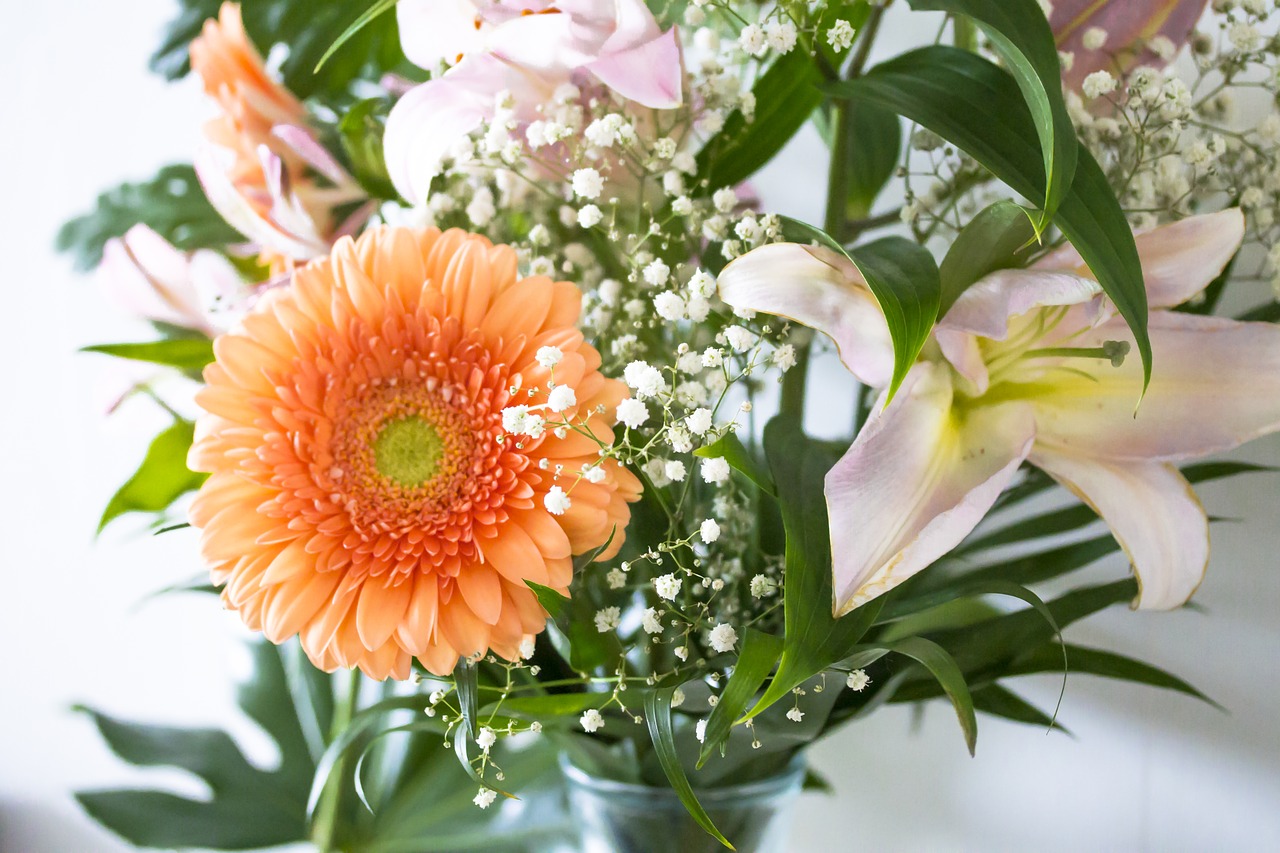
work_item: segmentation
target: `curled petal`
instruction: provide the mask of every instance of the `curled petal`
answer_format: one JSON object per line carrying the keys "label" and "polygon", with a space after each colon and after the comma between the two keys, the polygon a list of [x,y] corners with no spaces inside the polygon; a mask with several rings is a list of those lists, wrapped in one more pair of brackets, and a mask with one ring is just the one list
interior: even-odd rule
{"label": "curled petal", "polygon": [[121,304],[145,318],[211,333],[213,330],[203,313],[198,293],[191,279],[190,263],[187,257],[150,228],[142,224],[134,226],[121,238],[111,240],[105,245],[99,273]]}
{"label": "curled petal", "polygon": [[1105,520],[1130,559],[1141,588],[1135,606],[1142,609],[1172,609],[1186,603],[1203,579],[1209,558],[1209,530],[1206,512],[1185,478],[1171,464],[1155,462],[1111,462],[1085,458],[1038,444],[1030,460],[1096,510]]}
{"label": "curled petal", "polygon": [[895,587],[951,550],[980,522],[1030,452],[1034,438],[1034,422],[1024,403],[961,411],[953,409],[953,391],[944,366],[922,363],[913,367],[892,403],[869,420],[846,455],[828,472],[825,488],[830,519],[834,578],[834,611],[838,616]]}
{"label": "curled petal", "polygon": [[1021,316],[1037,307],[1085,304],[1103,291],[1095,280],[1070,273],[1035,270],[1003,270],[989,275],[975,283],[964,292],[939,324],[938,328],[969,333],[993,340],[1005,340],[1008,335],[1010,318]]}
{"label": "curled petal", "polygon": [[616,51],[603,53],[600,58],[586,66],[600,81],[624,97],[654,109],[668,109],[680,106],[683,101],[683,74],[682,57],[676,29],[672,28],[648,41]]}
{"label": "curled petal", "polygon": [[893,369],[893,347],[884,315],[861,275],[848,259],[828,249],[789,243],[776,243],[757,248],[729,264],[718,278],[720,295],[727,304],[787,318],[827,334],[836,344],[842,361],[860,382],[875,387],[888,385]]}
{"label": "curled petal", "polygon": [[[1133,407],[1142,389],[1141,363],[1131,356],[1117,369],[1104,360],[1071,359],[1036,383],[1034,401],[1038,433],[1048,441],[1071,452],[1118,460],[1183,460],[1227,450],[1280,428],[1280,327],[1267,323],[1246,323],[1157,310],[1150,315],[1150,332],[1157,370],[1135,416]],[[1072,347],[1101,347],[1108,341],[1133,341],[1125,322],[1113,319],[1074,338]]]}

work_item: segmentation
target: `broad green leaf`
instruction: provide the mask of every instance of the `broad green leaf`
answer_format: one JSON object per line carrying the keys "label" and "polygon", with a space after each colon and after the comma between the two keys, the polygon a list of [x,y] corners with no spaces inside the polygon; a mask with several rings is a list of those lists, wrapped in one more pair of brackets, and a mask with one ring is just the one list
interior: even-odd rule
{"label": "broad green leaf", "polygon": [[153,440],[140,466],[125,484],[113,495],[98,525],[98,533],[114,519],[126,513],[135,511],[157,513],[166,509],[182,495],[199,487],[207,476],[187,469],[186,457],[193,440],[194,426],[190,421],[177,420]]}
{"label": "broad green leaf", "polygon": [[730,850],[736,849],[718,830],[697,799],[683,767],[675,744],[671,715],[671,701],[676,688],[663,688],[649,691],[645,696],[645,717],[656,754],[670,784],[694,820],[709,834]]}
{"label": "broad green leaf", "polygon": [[[252,42],[265,57],[277,43],[290,48],[279,69],[285,86],[302,99],[317,96],[332,99],[345,95],[356,78],[375,82],[388,70],[406,70],[395,15],[378,15],[344,41],[319,70],[317,64],[352,25],[385,0],[354,0],[342,3],[317,3],[312,0],[244,0],[241,5],[245,29]],[[207,19],[216,18],[222,0],[179,0],[181,12],[167,27],[162,44],[150,59],[150,69],[172,81],[190,73],[188,47]]]}
{"label": "broad green leaf", "polygon": [[526,584],[535,594],[540,604],[551,619],[558,619],[563,613],[569,598],[550,587],[526,580]]}
{"label": "broad green leaf", "polygon": [[696,449],[693,454],[702,458],[724,458],[731,467],[745,475],[748,479],[764,492],[771,495],[775,493],[776,488],[766,467],[760,464],[740,441],[735,433],[729,432],[711,444]]}
{"label": "broad green leaf", "polygon": [[697,157],[698,175],[707,179],[710,190],[734,185],[748,178],[777,154],[804,124],[824,99],[818,88],[823,78],[812,57],[802,50],[793,50],[776,60],[754,85],[755,111],[750,122],[737,110],[726,121],[723,128],[702,148]]}
{"label": "broad green leaf", "polygon": [[862,275],[884,313],[894,346],[895,367],[893,377],[885,398],[885,406],[891,400],[909,370],[916,361],[937,320],[941,296],[941,284],[936,263],[928,250],[916,243],[901,237],[887,237],[847,250],[829,235],[819,229],[788,217],[781,217],[783,236],[790,241],[800,243],[816,242],[847,257]]}
{"label": "broad green leaf", "polygon": [[784,580],[784,644],[778,670],[762,696],[744,718],[753,718],[790,693],[791,689],[848,656],[874,622],[884,601],[875,599],[842,618],[835,618],[830,539],[822,480],[836,459],[836,450],[807,438],[795,418],[775,417],[765,428],[764,445],[778,494],[786,534]]}
{"label": "broad green leaf", "polygon": [[140,361],[172,367],[189,372],[198,372],[214,360],[212,341],[205,338],[177,338],[152,342],[93,345],[83,348],[83,352],[99,353],[125,359]]}
{"label": "broad green leaf", "polygon": [[1053,717],[999,684],[992,684],[971,692],[975,710],[1012,721],[1060,731],[1070,736],[1070,732]]}
{"label": "broad green leaf", "polygon": [[953,657],[940,645],[922,637],[909,637],[887,645],[888,650],[911,658],[924,666],[935,679],[951,700],[964,735],[969,752],[973,755],[976,748],[977,726],[973,702],[963,674]]}
{"label": "broad green leaf", "polygon": [[[1071,662],[1071,671],[1132,682],[1175,691],[1201,700],[1221,710],[1222,706],[1182,679],[1152,665],[1109,651],[1068,644],[1067,649]],[[1006,671],[1005,676],[1014,676],[1054,671],[1060,664],[1054,649],[1042,646],[1016,660]]]}
{"label": "broad green leaf", "polygon": [[170,165],[164,167],[149,181],[122,184],[100,194],[91,211],[68,221],[59,229],[55,241],[56,250],[72,255],[77,270],[91,270],[101,261],[104,247],[108,240],[123,236],[130,228],[139,223],[147,225],[179,249],[218,248],[243,241],[243,237],[228,225],[209,203],[191,165]]}
{"label": "broad green leaf", "polygon": [[[893,110],[959,146],[1021,196],[1031,199],[1045,198],[1046,178],[1035,124],[1012,75],[975,54],[949,47],[933,46],[912,51],[879,65],[857,80],[828,84],[825,89],[835,96],[865,101]],[[1143,362],[1145,383],[1150,382],[1151,350],[1147,326],[1147,300],[1140,262],[1130,226],[1101,168],[1081,145],[1073,181],[1057,209],[1055,222],[1079,253],[1132,330]]]}
{"label": "broad green leaf", "polygon": [[981,29],[1016,81],[1033,121],[1040,147],[1046,181],[1040,222],[1036,230],[1041,233],[1052,219],[1073,181],[1080,146],[1062,94],[1061,68],[1056,44],[1046,16],[1037,0],[908,0],[914,10],[942,11],[971,18]]}
{"label": "broad green leaf", "polygon": [[734,722],[744,711],[748,702],[755,694],[772,671],[783,649],[783,642],[781,638],[748,627],[733,673],[709,718],[697,765],[698,769],[702,768],[715,750],[727,740]]}
{"label": "broad green leaf", "polygon": [[864,102],[849,102],[845,107],[848,113],[845,119],[849,124],[847,150],[836,154],[845,158],[848,184],[847,191],[846,217],[851,220],[863,218],[869,215],[878,196],[894,174],[899,164],[902,141],[901,121],[895,112]]}
{"label": "broad green leaf", "polygon": [[941,300],[938,317],[944,317],[957,300],[970,286],[990,273],[1003,269],[1023,267],[1030,248],[1034,244],[1036,236],[1034,226],[1026,209],[1008,200],[1000,200],[982,210],[958,234],[939,267],[941,283]]}
{"label": "broad green leaf", "polygon": [[209,799],[194,799],[160,790],[110,790],[77,792],[76,798],[90,816],[135,845],[143,847],[237,849],[266,847],[307,839],[304,804],[314,765],[292,704],[280,698],[288,695],[280,649],[260,640],[253,648],[254,676],[240,689],[239,704],[273,739],[281,755],[279,768],[269,772],[250,763],[227,733],[213,729],[188,729],[128,723],[87,708],[80,708],[92,717],[105,741],[118,756],[134,765],[175,767],[197,777],[210,787]]}

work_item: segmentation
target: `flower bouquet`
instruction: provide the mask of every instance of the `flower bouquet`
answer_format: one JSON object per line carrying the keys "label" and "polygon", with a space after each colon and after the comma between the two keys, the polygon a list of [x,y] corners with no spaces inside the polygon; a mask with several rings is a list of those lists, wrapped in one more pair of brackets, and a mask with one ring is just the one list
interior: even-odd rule
{"label": "flower bouquet", "polygon": [[[191,536],[196,581],[261,637],[240,703],[279,746],[277,769],[254,766],[224,733],[140,726],[90,711],[109,746],[127,762],[180,767],[209,784],[207,801],[163,791],[84,791],[78,797],[91,816],[139,846],[245,849],[310,839],[321,851],[508,849],[782,849],[789,805],[802,785],[822,786],[804,763],[807,746],[889,703],[950,702],[971,752],[979,712],[1057,729],[1056,712],[1020,697],[1015,679],[1034,673],[1094,673],[1205,698],[1180,678],[1118,652],[1067,643],[1065,627],[1116,603],[1164,611],[1187,603],[1207,570],[1210,521],[1191,486],[1255,469],[1205,458],[1280,428],[1280,308],[1266,282],[1279,279],[1280,81],[1272,4],[1242,0],[1168,2],[971,0],[727,3],[710,0],[353,0],[347,3],[185,0],[152,64],[165,77],[198,76],[215,113],[191,162],[107,192],[58,239],[155,327],[153,339],[88,348],[148,368],[129,389],[173,415],[101,520],[142,512],[166,535]],[[824,169],[793,168],[794,179],[827,203],[821,224],[777,215],[748,182],[800,134],[820,135],[831,157]],[[1085,583],[1079,570],[1122,550],[1133,575]],[[839,359],[845,380],[819,382],[810,365]]]}

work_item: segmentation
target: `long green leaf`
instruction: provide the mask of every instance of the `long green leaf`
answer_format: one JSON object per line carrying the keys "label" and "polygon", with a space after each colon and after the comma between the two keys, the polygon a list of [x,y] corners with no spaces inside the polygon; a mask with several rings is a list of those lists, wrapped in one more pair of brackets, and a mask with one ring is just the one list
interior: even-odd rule
{"label": "long green leaf", "polygon": [[199,371],[214,360],[212,341],[204,338],[178,338],[151,342],[107,344],[84,347],[81,351],[109,355],[120,358],[168,366],[187,371]]}
{"label": "long green leaf", "polygon": [[973,701],[963,674],[953,657],[940,645],[922,637],[909,637],[885,646],[891,651],[912,658],[924,666],[937,681],[951,701],[962,729],[969,752],[972,756],[976,750],[977,725]]}
{"label": "long green leaf", "polygon": [[177,420],[153,440],[140,466],[112,497],[99,522],[98,533],[113,520],[128,512],[162,512],[183,494],[199,487],[207,476],[187,469],[186,458],[194,437],[194,425],[189,421]]}
{"label": "long green leaf", "polygon": [[941,298],[941,283],[937,266],[928,250],[916,243],[901,237],[891,236],[847,250],[822,230],[788,217],[781,217],[783,236],[789,241],[801,243],[816,242],[843,255],[850,260],[862,275],[883,311],[894,347],[894,373],[884,401],[886,406],[917,359],[937,320]]}
{"label": "long green leaf", "polygon": [[645,697],[645,717],[656,754],[670,784],[694,820],[709,834],[730,850],[736,849],[716,827],[698,800],[685,772],[675,745],[671,714],[671,701],[676,688],[662,688],[649,691]]}
{"label": "long green leaf", "polygon": [[913,9],[944,12],[967,16],[977,23],[1016,81],[1033,121],[1040,146],[1044,174],[1048,176],[1043,197],[1042,216],[1037,231],[1045,230],[1068,192],[1073,180],[1080,146],[1062,94],[1061,68],[1055,39],[1045,14],[1037,0],[908,0]]}
{"label": "long green leaf", "polygon": [[477,715],[478,703],[478,677],[477,668],[475,664],[465,659],[460,659],[453,672],[453,678],[466,731],[469,737],[475,739],[478,729]]}
{"label": "long green leaf", "polygon": [[[865,101],[899,113],[956,144],[1018,193],[1029,199],[1045,198],[1046,177],[1035,124],[1014,78],[1009,73],[980,57],[954,48],[935,46],[913,50],[878,66],[857,80],[826,84],[826,90],[835,96]],[[1140,261],[1129,224],[1101,168],[1081,145],[1073,182],[1058,207],[1055,222],[1079,252],[1131,329],[1143,361],[1145,384],[1150,382],[1151,350],[1147,324],[1147,299]]]}
{"label": "long green leaf", "polygon": [[972,692],[974,707],[978,711],[1016,722],[1058,730],[1070,736],[1071,732],[1057,722],[1054,717],[1033,705],[999,684],[991,684]]}
{"label": "long green leaf", "polygon": [[732,675],[709,718],[697,765],[700,770],[717,748],[727,740],[734,722],[744,711],[748,702],[768,677],[782,652],[783,642],[781,638],[748,627],[743,643],[742,649]]}
{"label": "long green leaf", "polygon": [[[1136,683],[1175,691],[1199,699],[1221,710],[1222,706],[1184,680],[1152,665],[1114,652],[1069,644],[1067,648],[1071,661],[1071,671]],[[1021,657],[1008,668],[1006,676],[1014,676],[1039,673],[1054,670],[1059,663],[1052,648],[1042,646]]]}
{"label": "long green leaf", "polygon": [[846,217],[852,220],[869,216],[876,199],[897,170],[902,144],[901,121],[896,113],[878,106],[862,102],[852,102],[846,106],[848,113],[845,119],[850,125],[850,151],[844,152],[849,193],[846,208]]}

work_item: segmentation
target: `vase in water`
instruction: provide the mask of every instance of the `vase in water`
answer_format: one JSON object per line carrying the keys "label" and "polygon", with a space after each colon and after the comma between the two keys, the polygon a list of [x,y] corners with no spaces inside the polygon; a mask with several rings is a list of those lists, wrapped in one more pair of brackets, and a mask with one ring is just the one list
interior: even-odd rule
{"label": "vase in water", "polygon": [[[561,763],[567,791],[570,814],[579,831],[581,853],[699,853],[724,850],[723,846],[696,823],[672,789],[617,781],[589,774],[562,757]],[[698,790],[698,799],[715,825],[741,853],[784,853],[795,804],[805,779],[805,761],[798,755],[780,774],[741,784]]]}

